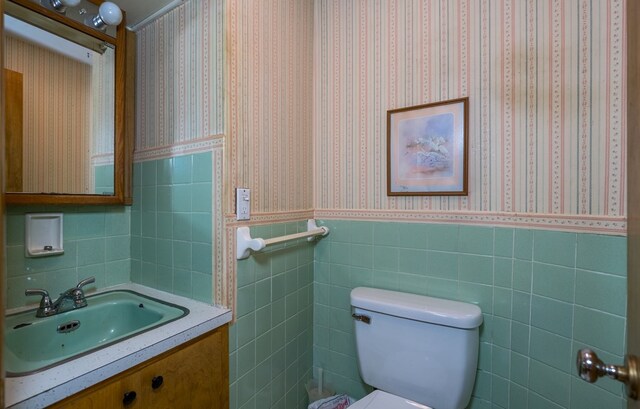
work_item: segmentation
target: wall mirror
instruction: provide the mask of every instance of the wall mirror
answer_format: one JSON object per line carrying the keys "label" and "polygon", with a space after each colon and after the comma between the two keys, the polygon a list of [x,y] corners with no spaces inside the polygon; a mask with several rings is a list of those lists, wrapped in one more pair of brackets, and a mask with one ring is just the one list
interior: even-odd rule
{"label": "wall mirror", "polygon": [[102,0],[71,1],[75,7],[60,11],[52,6],[59,0],[4,0],[4,76],[5,86],[6,202],[12,204],[127,204],[131,163],[127,140],[125,117],[127,113],[127,83],[134,75],[130,67],[128,75],[127,36],[124,19],[117,25],[98,28],[88,26],[90,19],[98,14]]}

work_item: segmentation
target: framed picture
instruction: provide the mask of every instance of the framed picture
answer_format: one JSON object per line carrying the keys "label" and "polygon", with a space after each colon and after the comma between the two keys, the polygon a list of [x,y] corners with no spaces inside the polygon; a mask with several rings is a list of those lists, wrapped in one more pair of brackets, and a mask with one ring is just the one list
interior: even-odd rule
{"label": "framed picture", "polygon": [[468,158],[468,97],[458,99],[411,107],[389,110],[387,114],[387,135],[388,139],[387,154],[387,195],[392,196],[449,195],[462,196],[467,194]]}

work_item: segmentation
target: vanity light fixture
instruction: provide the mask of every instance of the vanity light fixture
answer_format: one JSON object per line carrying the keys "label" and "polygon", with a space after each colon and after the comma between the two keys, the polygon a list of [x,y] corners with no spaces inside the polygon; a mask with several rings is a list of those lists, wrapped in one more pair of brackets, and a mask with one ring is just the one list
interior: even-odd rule
{"label": "vanity light fixture", "polygon": [[67,7],[75,7],[80,4],[81,0],[41,0],[41,4],[48,8],[52,9],[60,13],[65,14]]}
{"label": "vanity light fixture", "polygon": [[117,26],[121,22],[123,17],[121,9],[113,2],[104,2],[99,6],[98,14],[94,16],[90,16],[85,19],[85,24],[91,27],[102,31],[106,30],[106,26]]}

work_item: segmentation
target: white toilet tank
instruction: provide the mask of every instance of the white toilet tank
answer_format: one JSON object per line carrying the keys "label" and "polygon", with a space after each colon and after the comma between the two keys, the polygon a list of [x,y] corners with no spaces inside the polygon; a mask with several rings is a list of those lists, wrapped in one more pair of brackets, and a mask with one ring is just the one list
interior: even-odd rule
{"label": "white toilet tank", "polygon": [[479,344],[479,327],[482,322],[481,308],[471,304],[405,293],[361,287],[351,291],[351,303],[355,321],[355,335],[360,373],[364,382],[380,390],[438,409],[464,409],[470,400],[476,374]]}

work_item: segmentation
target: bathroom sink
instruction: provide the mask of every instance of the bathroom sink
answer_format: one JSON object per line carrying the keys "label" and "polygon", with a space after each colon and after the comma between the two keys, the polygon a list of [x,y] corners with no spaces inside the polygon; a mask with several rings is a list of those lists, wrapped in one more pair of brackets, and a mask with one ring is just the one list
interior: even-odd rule
{"label": "bathroom sink", "polygon": [[172,304],[128,290],[115,290],[86,297],[89,306],[44,318],[35,318],[35,309],[7,316],[5,320],[5,337],[4,352],[5,367],[8,376],[20,376],[40,371],[111,345],[115,343],[150,330],[185,316],[190,312],[187,308]]}

